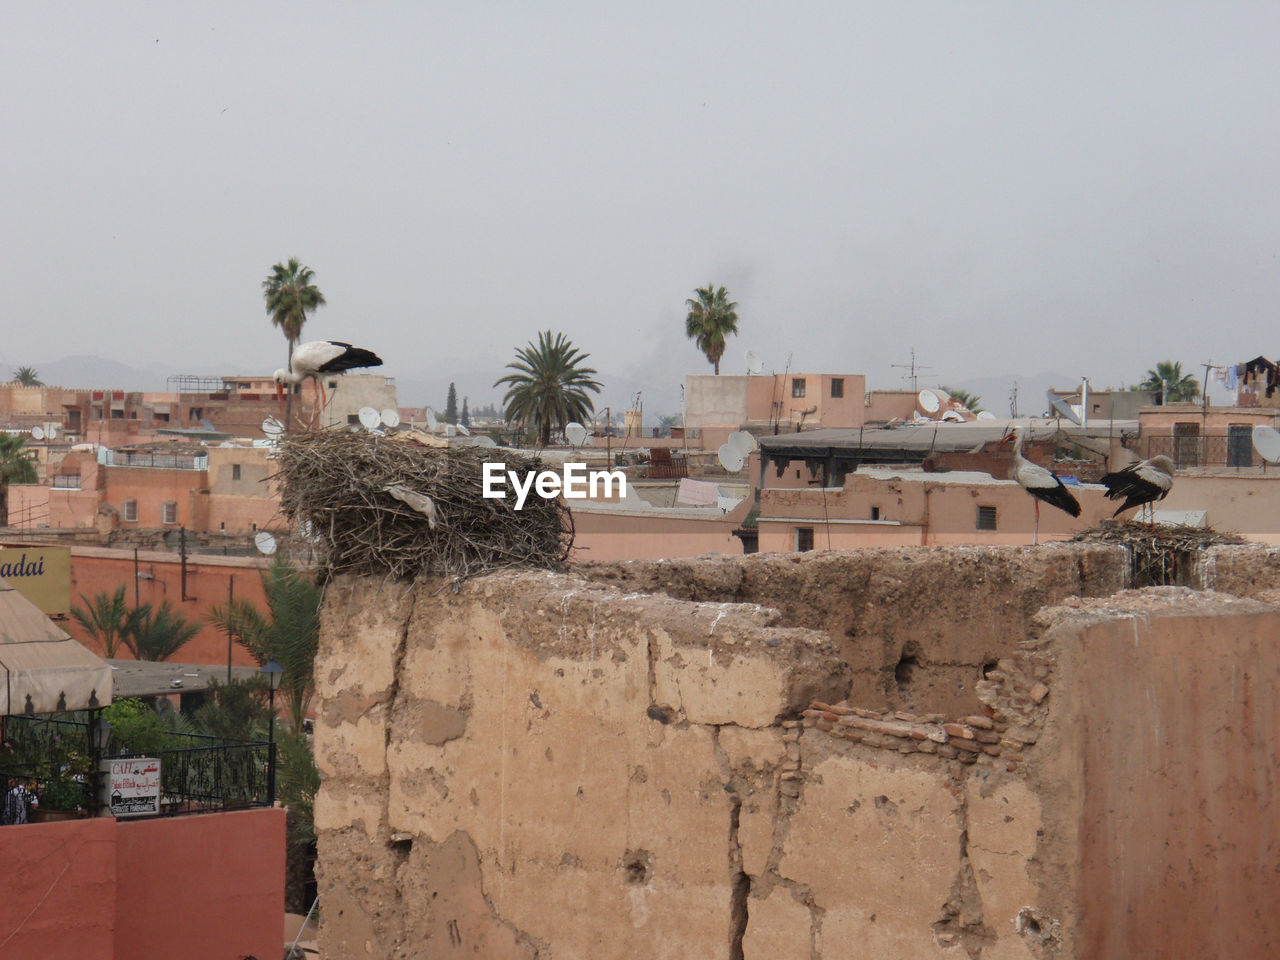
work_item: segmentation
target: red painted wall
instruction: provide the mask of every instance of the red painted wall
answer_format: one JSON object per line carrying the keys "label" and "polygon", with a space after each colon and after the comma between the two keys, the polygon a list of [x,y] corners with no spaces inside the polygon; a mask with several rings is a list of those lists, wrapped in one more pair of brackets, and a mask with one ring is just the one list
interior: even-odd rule
{"label": "red painted wall", "polygon": [[[84,605],[83,595],[91,599],[100,591],[113,592],[121,585],[125,586],[127,603],[133,606],[136,581],[138,601],[158,605],[166,599],[188,620],[201,622],[202,630],[172,658],[175,662],[221,664],[227,660],[227,638],[225,633],[208,624],[206,617],[213,607],[227,602],[229,580],[234,575],[234,597],[246,600],[265,611],[267,607],[260,574],[268,564],[261,559],[205,556],[188,559],[187,594],[197,599],[193,602],[182,602],[181,560],[176,554],[144,551],[139,553],[137,571],[144,576],[135,579],[134,555],[131,550],[90,547],[72,547],[71,596],[73,605]],[[72,617],[59,625],[95,652],[104,653]],[[232,663],[241,666],[253,666],[257,663],[246,650],[237,643],[233,650]],[[129,658],[128,650],[117,650],[117,657]]]}
{"label": "red painted wall", "polygon": [[116,911],[115,884],[117,873],[116,822],[110,818],[0,827],[0,862],[5,865],[4,893],[0,898],[0,957],[48,960],[113,960]]}
{"label": "red painted wall", "polygon": [[282,955],[285,859],[285,810],[273,809],[118,823],[118,877],[116,916],[116,957],[137,960],[224,960],[250,955],[266,960]]}
{"label": "red painted wall", "polygon": [[103,818],[0,827],[0,861],[6,868],[0,907],[0,957],[41,960],[224,960],[250,955],[270,959],[282,954],[285,853],[285,810],[258,809],[226,813],[132,822]]}

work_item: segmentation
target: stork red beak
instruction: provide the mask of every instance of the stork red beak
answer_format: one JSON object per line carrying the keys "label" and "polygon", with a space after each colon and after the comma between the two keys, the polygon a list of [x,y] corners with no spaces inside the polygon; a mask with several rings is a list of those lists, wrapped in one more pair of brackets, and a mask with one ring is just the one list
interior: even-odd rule
{"label": "stork red beak", "polygon": [[1003,445],[1007,444],[1012,443],[1015,438],[1015,434],[1011,432],[1004,435],[999,442],[999,445]]}
{"label": "stork red beak", "polygon": [[280,403],[283,404],[285,398],[284,397],[283,385],[277,381],[276,386],[277,398]]}

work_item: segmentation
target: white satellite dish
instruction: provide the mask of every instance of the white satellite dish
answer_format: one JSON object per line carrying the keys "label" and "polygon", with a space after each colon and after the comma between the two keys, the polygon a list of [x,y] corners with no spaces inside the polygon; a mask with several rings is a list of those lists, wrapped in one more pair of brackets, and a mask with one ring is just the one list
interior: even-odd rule
{"label": "white satellite dish", "polygon": [[749,375],[757,375],[761,373],[763,368],[763,363],[753,350],[747,350],[745,356],[746,367]]}
{"label": "white satellite dish", "polygon": [[1046,396],[1050,409],[1053,414],[1066,418],[1071,422],[1078,425],[1082,423],[1081,418],[1073,407],[1065,401],[1058,397],[1051,391],[1047,391]]}
{"label": "white satellite dish", "polygon": [[261,423],[261,429],[265,436],[271,439],[279,438],[284,432],[284,425],[277,419],[273,417],[268,417]]}
{"label": "white satellite dish", "polygon": [[1272,427],[1264,425],[1255,425],[1252,431],[1252,444],[1262,458],[1270,463],[1280,463],[1280,433]]}
{"label": "white satellite dish", "polygon": [[47,424],[45,427],[45,433],[47,438],[51,440],[56,439],[59,433],[58,425],[52,424]]}
{"label": "white satellite dish", "polygon": [[269,556],[275,553],[277,549],[277,543],[275,537],[270,533],[266,531],[259,531],[254,538],[254,544],[258,551],[264,555]]}
{"label": "white satellite dish", "polygon": [[383,424],[388,428],[396,428],[400,423],[400,417],[398,411],[392,408],[386,408],[381,411],[380,417]]}
{"label": "white satellite dish", "polygon": [[497,444],[489,435],[476,435],[472,441],[471,446],[475,447],[490,448],[496,448]]}
{"label": "white satellite dish", "polygon": [[471,436],[471,432],[469,428],[459,423],[456,427],[458,433],[464,436]]}
{"label": "white satellite dish", "polygon": [[45,437],[45,432],[43,428],[39,426],[36,426],[31,429],[31,435],[34,440],[43,440]]}
{"label": "white satellite dish", "polygon": [[362,426],[368,430],[372,430],[378,426],[381,421],[381,415],[378,410],[370,406],[364,406],[358,412],[358,418]]}
{"label": "white satellite dish", "polygon": [[981,420],[995,420],[996,418],[994,414],[989,411],[984,410],[976,413],[976,419]]}
{"label": "white satellite dish", "polygon": [[755,439],[751,434],[744,431],[734,431],[727,437],[726,444],[729,446],[745,460],[746,456],[752,452],[758,447]]}
{"label": "white satellite dish", "polygon": [[727,441],[718,448],[718,458],[721,465],[728,472],[735,473],[742,469],[744,462],[744,457],[734,446],[731,442]]}
{"label": "white satellite dish", "polygon": [[588,438],[588,431],[582,424],[575,422],[571,422],[566,426],[565,431],[566,438],[572,447],[582,447]]}
{"label": "white satellite dish", "polygon": [[938,395],[932,391],[928,390],[921,390],[918,394],[917,399],[918,405],[922,411],[928,414],[936,414],[941,408],[941,401]]}
{"label": "white satellite dish", "polygon": [[298,525],[297,530],[300,537],[304,540],[310,543],[316,543],[319,539],[313,524],[308,520],[304,519]]}
{"label": "white satellite dish", "polygon": [[964,416],[955,410],[949,410],[941,416],[941,422],[965,422]]}
{"label": "white satellite dish", "polygon": [[425,411],[426,413],[428,432],[435,432],[438,428],[438,422],[434,412],[431,407],[427,407]]}

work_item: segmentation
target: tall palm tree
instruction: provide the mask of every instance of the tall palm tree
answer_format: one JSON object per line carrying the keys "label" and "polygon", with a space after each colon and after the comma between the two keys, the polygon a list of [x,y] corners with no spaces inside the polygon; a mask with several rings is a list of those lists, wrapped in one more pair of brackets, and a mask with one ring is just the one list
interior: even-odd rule
{"label": "tall palm tree", "polygon": [[1147,370],[1147,379],[1138,385],[1138,389],[1150,391],[1156,394],[1159,402],[1185,402],[1194,401],[1200,394],[1200,384],[1194,376],[1183,373],[1180,362],[1165,361],[1156,363],[1156,368]]}
{"label": "tall palm tree", "polygon": [[314,272],[295,257],[284,263],[277,263],[271,268],[271,272],[262,283],[266,308],[272,323],[281,329],[287,339],[289,361],[299,339],[308,315],[326,303],[324,296],[314,283]]}
{"label": "tall palm tree", "polygon": [[242,600],[215,606],[207,619],[246,647],[261,665],[273,659],[283,668],[281,682],[291,728],[296,732],[301,730],[314,690],[313,666],[318,644],[321,590],[312,575],[296,567],[288,558],[277,553],[262,579],[268,610],[267,615],[251,604]]}
{"label": "tall palm tree", "polygon": [[553,339],[551,330],[539,333],[536,345],[532,340],[526,347],[516,349],[517,360],[506,367],[514,371],[495,382],[494,387],[507,384],[509,388],[503,399],[506,419],[531,423],[537,428],[541,447],[549,445],[553,426],[563,427],[570,422],[588,417],[594,408],[587,391],[598,393],[603,385],[593,378],[597,370],[580,365],[590,356],[581,352],[560,332]]}
{"label": "tall palm tree", "polygon": [[82,625],[93,640],[100,644],[105,658],[115,658],[117,650],[117,645],[123,641],[123,637],[136,629],[142,608],[130,609],[125,602],[126,588],[121,586],[112,594],[102,591],[96,594],[91,600],[83,594],[84,607],[77,605],[72,608],[72,616]]}
{"label": "tall palm tree", "polygon": [[19,435],[0,432],[0,526],[8,526],[8,488],[11,483],[24,484],[38,483],[38,473],[35,462],[24,448],[26,439]]}
{"label": "tall palm tree", "polygon": [[165,600],[156,608],[147,603],[138,608],[136,619],[122,635],[121,639],[138,660],[155,661],[167,660],[199,632],[201,625],[197,622],[189,622]]}
{"label": "tall palm tree", "polygon": [[716,287],[710,285],[695,289],[696,298],[687,299],[686,334],[706,356],[713,366],[715,375],[719,375],[719,363],[725,349],[727,336],[737,334],[737,303],[729,300],[729,294],[724,286]]}
{"label": "tall palm tree", "polygon": [[[314,283],[314,272],[295,257],[284,263],[275,264],[267,278],[262,282],[267,311],[273,324],[279,327],[286,337],[288,348],[288,361],[287,368],[291,369],[292,355],[308,315],[326,303],[324,296]],[[291,424],[293,388],[289,387],[286,395],[285,424]]]}
{"label": "tall palm tree", "polygon": [[23,386],[44,386],[43,382],[39,378],[38,371],[31,367],[27,366],[22,366],[13,372],[13,381]]}

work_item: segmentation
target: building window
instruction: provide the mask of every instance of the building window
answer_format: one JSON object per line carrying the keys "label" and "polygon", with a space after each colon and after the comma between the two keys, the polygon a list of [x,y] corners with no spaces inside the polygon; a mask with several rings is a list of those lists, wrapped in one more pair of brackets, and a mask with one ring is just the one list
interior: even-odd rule
{"label": "building window", "polygon": [[125,418],[125,411],[121,409],[111,409],[111,419],[120,420]]}
{"label": "building window", "polygon": [[177,523],[177,503],[173,501],[167,501],[162,504],[161,515],[161,521],[165,524],[173,524]]}
{"label": "building window", "polygon": [[976,525],[978,530],[986,530],[993,531],[997,529],[997,508],[994,506],[977,506],[977,518]]}
{"label": "building window", "polygon": [[814,528],[810,527],[797,527],[795,530],[795,549],[799,552],[805,552],[814,550]]}
{"label": "building window", "polygon": [[871,509],[870,520],[876,521],[881,519],[881,514],[879,506],[872,506]]}
{"label": "building window", "polygon": [[137,501],[134,499],[126,499],[123,504],[124,521],[129,522],[137,522],[138,518]]}
{"label": "building window", "polygon": [[1229,424],[1228,431],[1227,465],[1233,467],[1249,467],[1253,466],[1252,424]]}
{"label": "building window", "polygon": [[843,378],[832,378],[831,383],[831,398],[836,399],[843,398],[844,394],[844,382]]}
{"label": "building window", "polygon": [[360,424],[359,414],[347,414],[347,422],[349,426],[356,426]]}
{"label": "building window", "polygon": [[241,464],[232,464],[232,481],[238,481],[241,479]]}
{"label": "building window", "polygon": [[170,422],[170,413],[155,413],[155,418],[158,422],[162,422],[166,423]]}
{"label": "building window", "polygon": [[792,398],[804,398],[806,395],[806,383],[804,378],[792,378]]}

